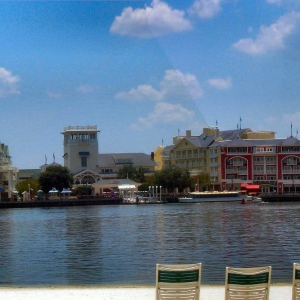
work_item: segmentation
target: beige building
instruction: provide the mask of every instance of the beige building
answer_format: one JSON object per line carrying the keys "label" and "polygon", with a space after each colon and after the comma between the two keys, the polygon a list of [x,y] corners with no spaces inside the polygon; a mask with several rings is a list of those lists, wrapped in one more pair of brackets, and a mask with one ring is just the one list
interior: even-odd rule
{"label": "beige building", "polygon": [[156,164],[152,155],[143,153],[117,153],[99,154],[98,149],[98,133],[100,132],[95,124],[95,126],[71,126],[65,127],[62,133],[64,137],[64,166],[68,168],[74,176],[74,185],[93,184],[99,181],[102,181],[102,187],[105,180],[110,180],[116,178],[120,169],[121,169],[125,166],[132,166],[137,169],[142,168],[145,173],[145,176],[149,176],[154,173]]}
{"label": "beige building", "polygon": [[187,130],[185,136],[179,136],[173,137],[173,144],[160,148],[160,145],[155,151],[155,160],[160,170],[171,165],[175,165],[183,169],[188,169],[192,177],[194,177],[202,173],[206,173],[210,175],[211,180],[214,189],[220,189],[221,183],[221,147],[224,142],[231,141],[238,138],[250,140],[255,139],[259,139],[263,140],[275,138],[275,132],[271,131],[253,132],[250,128],[220,131],[218,127],[204,127],[201,135],[197,136],[193,136],[190,130]]}
{"label": "beige building", "polygon": [[1,193],[5,193],[5,196],[3,194],[2,196],[11,198],[14,193],[13,192],[18,179],[18,174],[19,170],[15,167],[12,166],[11,156],[9,154],[9,150],[8,146],[2,143],[0,143],[0,189]]}

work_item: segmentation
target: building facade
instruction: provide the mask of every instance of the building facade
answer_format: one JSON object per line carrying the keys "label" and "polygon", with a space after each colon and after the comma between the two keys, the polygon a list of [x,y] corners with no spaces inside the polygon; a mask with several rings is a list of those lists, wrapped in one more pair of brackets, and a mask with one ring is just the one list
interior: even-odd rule
{"label": "building facade", "polygon": [[132,166],[136,168],[142,168],[145,173],[145,176],[149,176],[153,174],[156,164],[152,156],[144,153],[117,153],[99,154],[98,145],[98,133],[101,131],[97,129],[97,126],[69,126],[64,128],[63,134],[64,138],[64,166],[70,170],[74,177],[74,185],[93,184],[101,180],[108,180],[116,178],[120,169],[121,169],[125,166]]}
{"label": "building facade", "polygon": [[[241,184],[257,184],[261,187],[261,191],[265,193],[300,193],[300,142],[297,138],[292,136],[285,139],[276,139],[274,131],[269,131],[253,132],[250,128],[242,129],[220,131],[217,127],[205,127],[201,136],[192,136],[190,130],[186,131],[186,136],[173,137],[173,144],[162,148],[160,160],[162,169],[172,165],[176,165],[181,168],[188,169],[192,177],[205,173],[209,174],[212,184],[214,190],[235,190],[240,189]],[[157,157],[159,152],[154,152]],[[155,156],[155,160],[159,159]]]}
{"label": "building facade", "polygon": [[13,197],[13,192],[16,184],[18,180],[18,174],[19,170],[15,167],[12,166],[11,155],[10,157],[9,151],[9,147],[3,143],[0,143],[0,189],[1,193],[5,193],[5,195],[9,198]]}
{"label": "building facade", "polygon": [[222,189],[235,189],[239,187],[241,183],[255,184],[259,184],[263,193],[300,193],[300,141],[294,137],[289,137],[285,139],[256,140],[243,140],[241,139],[229,142],[221,146],[221,151]]}

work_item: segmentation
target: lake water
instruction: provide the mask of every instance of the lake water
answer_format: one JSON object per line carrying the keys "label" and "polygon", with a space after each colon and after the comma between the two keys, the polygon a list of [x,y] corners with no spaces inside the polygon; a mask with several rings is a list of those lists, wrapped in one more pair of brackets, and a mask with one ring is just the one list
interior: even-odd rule
{"label": "lake water", "polygon": [[127,205],[18,209],[0,209],[0,286],[104,285],[155,285],[155,263],[187,263],[202,262],[202,283],[225,283],[225,266],[244,267],[272,265],[272,282],[292,282],[292,262],[300,262],[300,203],[244,204],[235,203],[170,204],[160,205]]}

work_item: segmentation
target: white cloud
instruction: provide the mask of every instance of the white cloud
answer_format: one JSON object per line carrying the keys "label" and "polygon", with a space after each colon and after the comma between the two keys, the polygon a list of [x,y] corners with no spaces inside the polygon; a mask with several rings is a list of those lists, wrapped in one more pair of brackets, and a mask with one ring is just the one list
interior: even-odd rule
{"label": "white cloud", "polygon": [[191,15],[195,15],[200,18],[210,18],[216,15],[221,9],[221,4],[222,0],[195,0],[195,1],[191,7],[190,6],[189,12]]}
{"label": "white cloud", "polygon": [[268,3],[275,4],[281,4],[282,2],[282,0],[267,0]]}
{"label": "white cloud", "polygon": [[17,85],[20,80],[18,76],[14,76],[11,72],[2,67],[0,67],[0,97],[4,97],[7,96],[11,94],[18,94],[20,93],[17,87]]}
{"label": "white cloud", "polygon": [[85,94],[89,94],[94,92],[94,91],[98,89],[98,87],[87,84],[83,84],[79,86],[75,89],[80,93]]}
{"label": "white cloud", "polygon": [[153,101],[164,101],[168,99],[180,98],[181,100],[185,100],[190,98],[194,99],[198,99],[202,96],[203,92],[201,87],[195,75],[189,74],[190,73],[184,74],[178,70],[167,70],[164,77],[160,83],[161,90],[154,89],[151,85],[139,85],[136,89],[132,89],[128,92],[121,92],[115,95],[115,99],[121,99],[135,101],[144,101],[148,100]]}
{"label": "white cloud", "polygon": [[49,91],[50,92],[47,92],[48,97],[53,98],[57,98],[57,99],[62,97],[62,95],[61,94]]}
{"label": "white cloud", "polygon": [[232,85],[232,81],[230,77],[225,78],[227,79],[215,78],[217,79],[212,79],[208,80],[208,83],[212,86],[218,89],[224,90],[225,89],[229,89]]}
{"label": "white cloud", "polygon": [[158,91],[151,86],[149,85],[139,85],[136,89],[132,89],[128,92],[121,92],[117,94],[116,94],[115,98],[118,99],[122,99],[132,101],[141,101],[146,100],[155,101],[159,101],[163,99],[163,92],[159,91]]}
{"label": "white cloud", "polygon": [[277,22],[269,26],[270,27],[261,26],[256,41],[250,38],[242,39],[233,45],[236,49],[242,52],[253,55],[264,54],[271,50],[275,50],[279,49],[284,48],[284,40],[288,35],[292,34],[300,18],[300,13],[293,12],[283,16],[279,18]]}
{"label": "white cloud", "polygon": [[120,16],[116,17],[110,29],[110,32],[116,34],[144,38],[148,38],[165,35],[174,32],[180,32],[192,29],[191,23],[185,18],[185,12],[180,10],[173,9],[165,2],[158,0],[152,0],[151,6],[147,6],[144,8],[133,9],[132,7],[128,7],[123,10]]}
{"label": "white cloud", "polygon": [[155,105],[153,112],[149,113],[147,117],[145,118],[140,117],[137,123],[131,125],[131,129],[139,129],[142,127],[140,126],[150,128],[154,125],[158,123],[165,123],[165,124],[185,122],[190,121],[194,117],[195,113],[183,107],[179,104],[172,104],[164,102],[160,102]]}

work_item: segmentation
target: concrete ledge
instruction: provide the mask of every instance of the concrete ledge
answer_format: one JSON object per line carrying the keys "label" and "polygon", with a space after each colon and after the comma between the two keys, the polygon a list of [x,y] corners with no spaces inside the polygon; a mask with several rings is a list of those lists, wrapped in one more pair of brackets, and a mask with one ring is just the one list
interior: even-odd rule
{"label": "concrete ledge", "polygon": [[[32,300],[37,299],[50,300],[54,299],[73,300],[82,300],[86,299],[93,300],[135,300],[133,299],[142,300],[155,300],[155,287],[112,287],[114,288],[107,287],[59,287],[25,288],[21,287],[19,288],[0,288],[0,298],[8,300]],[[202,285],[200,292],[200,300],[224,300],[225,287],[217,285]],[[292,290],[291,285],[271,285],[269,300],[291,300]]]}

